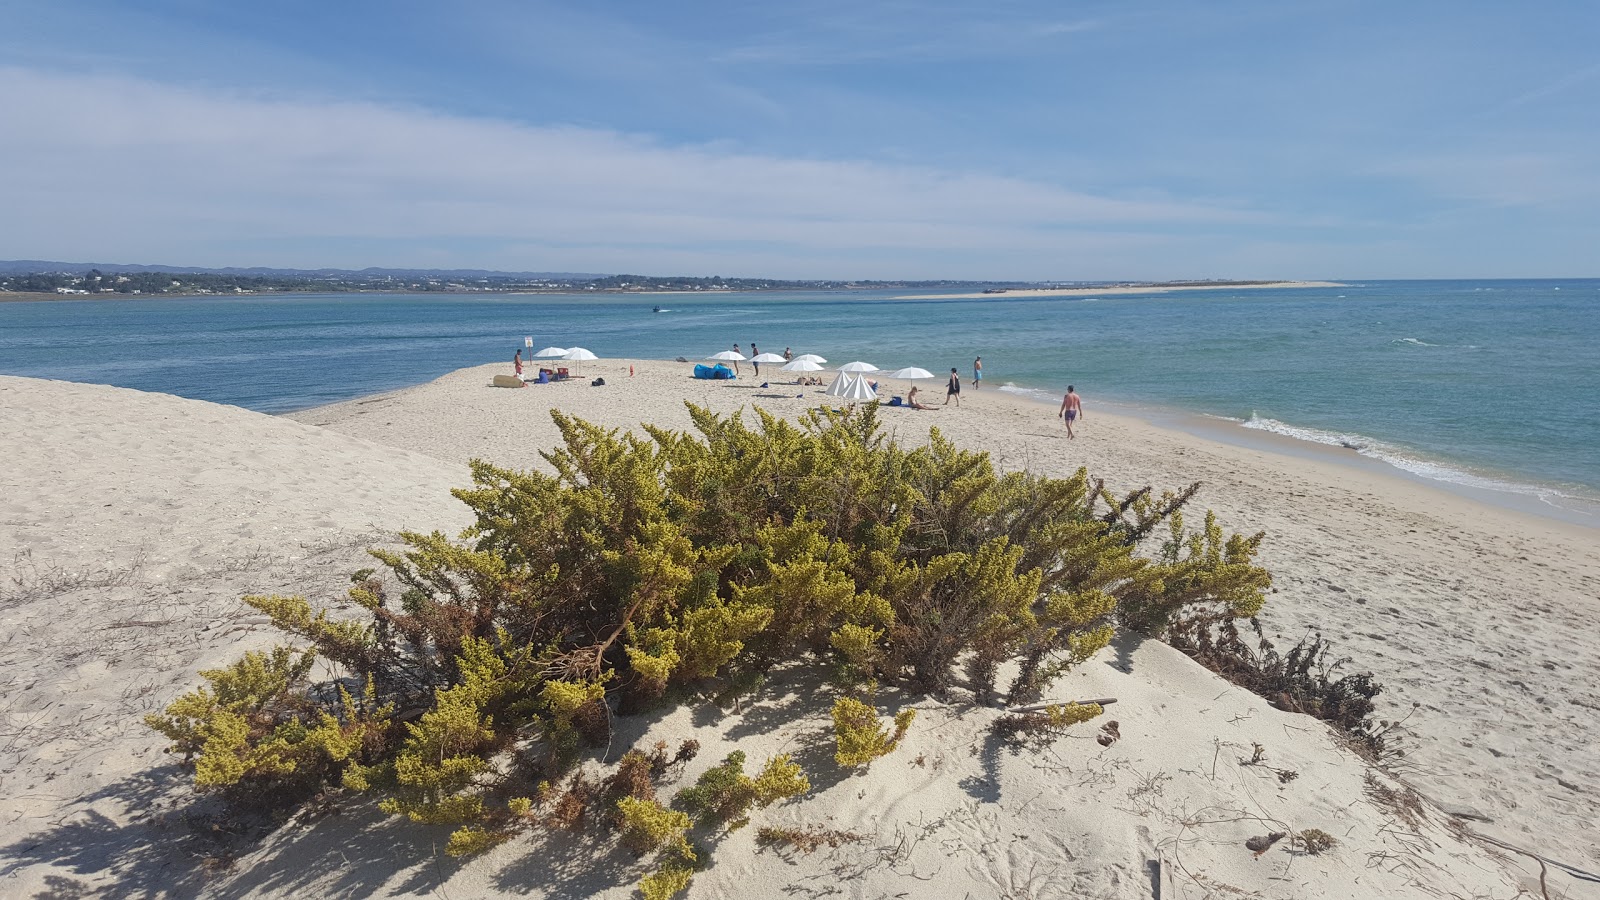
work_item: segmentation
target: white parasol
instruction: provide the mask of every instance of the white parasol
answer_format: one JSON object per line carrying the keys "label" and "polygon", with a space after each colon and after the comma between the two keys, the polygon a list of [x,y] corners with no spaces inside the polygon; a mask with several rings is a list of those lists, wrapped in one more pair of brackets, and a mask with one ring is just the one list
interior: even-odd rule
{"label": "white parasol", "polygon": [[820,364],[828,362],[827,360],[819,355],[815,354],[803,354],[794,358],[797,361],[804,360]]}
{"label": "white parasol", "polygon": [[823,367],[815,362],[804,359],[797,359],[781,367],[781,371],[800,372],[809,372],[822,371]]}
{"label": "white parasol", "polygon": [[533,354],[530,358],[537,359],[551,359],[564,358],[568,352],[567,348],[551,347],[547,347]]}
{"label": "white parasol", "polygon": [[848,373],[842,373],[835,380],[824,392],[825,395],[835,397],[844,397],[852,382],[857,380]]}
{"label": "white parasol", "polygon": [[566,354],[562,358],[566,361],[573,362],[592,361],[597,360],[599,357],[587,349],[579,347],[569,348]]}
{"label": "white parasol", "polygon": [[854,361],[839,367],[839,371],[843,372],[858,373],[866,373],[879,371],[878,367],[870,363],[859,361]]}

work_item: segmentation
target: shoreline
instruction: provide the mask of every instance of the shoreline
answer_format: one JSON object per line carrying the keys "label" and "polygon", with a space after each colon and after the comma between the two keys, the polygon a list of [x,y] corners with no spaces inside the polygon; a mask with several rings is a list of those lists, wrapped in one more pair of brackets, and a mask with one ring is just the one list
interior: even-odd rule
{"label": "shoreline", "polygon": [[[1380,456],[1365,454],[1353,447],[1326,443],[1266,429],[1248,428],[1243,420],[1152,404],[1098,400],[1094,403],[1114,415],[1138,420],[1149,426],[1197,438],[1292,458],[1316,460],[1472,501],[1498,511],[1506,511],[1589,530],[1600,530],[1600,501],[1566,493],[1534,481],[1520,480],[1517,473],[1472,471],[1442,460],[1437,465],[1457,475],[1505,484],[1503,488],[1476,485],[1412,472]],[[1046,396],[1047,390],[1007,383],[993,389],[1054,410],[1060,403]],[[1551,494],[1561,497],[1561,503],[1547,499]]]}
{"label": "shoreline", "polygon": [[[1508,512],[1582,530],[1600,532],[1600,501],[1566,494],[1533,481],[1520,480],[1517,473],[1493,472],[1482,476],[1443,460],[1438,464],[1460,474],[1505,482],[1506,489],[1479,486],[1411,472],[1381,457],[1362,454],[1354,448],[1333,445],[1264,429],[1248,429],[1241,420],[1156,404],[1094,399],[1090,406],[1162,431],[1294,459],[1310,460],[1359,472],[1478,504],[1497,512]],[[1007,382],[979,390],[968,387],[964,394],[1009,396],[1040,407],[1052,416],[1059,402],[1048,389]],[[396,397],[430,382],[420,383],[328,403],[299,407],[268,414],[292,418],[321,409],[372,403]],[[662,364],[685,365],[669,359],[601,359],[596,365]],[[459,369],[439,377],[499,365],[487,364]],[[1558,493],[1563,504],[1544,499],[1546,493]],[[924,390],[938,395],[932,387]]]}
{"label": "shoreline", "polygon": [[1108,295],[1134,295],[1161,294],[1184,291],[1201,291],[1348,287],[1347,283],[1324,281],[1283,281],[1277,282],[1225,283],[1214,284],[1132,285],[1097,287],[1007,289],[996,293],[962,293],[903,295],[887,298],[893,300],[988,299],[1058,297],[1088,297]]}

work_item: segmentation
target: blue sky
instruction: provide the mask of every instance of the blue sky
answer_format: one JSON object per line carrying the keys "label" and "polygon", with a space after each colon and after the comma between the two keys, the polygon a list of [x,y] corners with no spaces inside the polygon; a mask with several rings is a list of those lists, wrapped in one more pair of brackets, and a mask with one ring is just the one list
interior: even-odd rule
{"label": "blue sky", "polygon": [[407,266],[794,277],[995,279],[1512,277],[1600,275],[1600,5],[1586,3],[1179,2],[792,3],[277,2],[14,0],[0,12],[0,197],[0,257],[198,265]]}

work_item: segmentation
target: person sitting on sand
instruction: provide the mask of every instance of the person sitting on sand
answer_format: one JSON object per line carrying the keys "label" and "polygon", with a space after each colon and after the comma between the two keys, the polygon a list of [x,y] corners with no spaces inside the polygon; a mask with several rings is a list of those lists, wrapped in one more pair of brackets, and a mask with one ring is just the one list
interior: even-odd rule
{"label": "person sitting on sand", "polygon": [[937,408],[926,405],[920,402],[917,398],[919,390],[916,386],[912,386],[908,392],[906,399],[906,405],[915,410],[932,410],[937,411]]}

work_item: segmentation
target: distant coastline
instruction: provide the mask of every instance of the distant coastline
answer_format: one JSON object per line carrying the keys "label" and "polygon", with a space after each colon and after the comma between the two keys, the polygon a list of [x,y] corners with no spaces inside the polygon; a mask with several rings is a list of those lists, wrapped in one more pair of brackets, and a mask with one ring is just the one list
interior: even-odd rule
{"label": "distant coastline", "polygon": [[986,299],[992,297],[1009,298],[1060,297],[1165,293],[1181,291],[1256,289],[1345,287],[1344,283],[1324,281],[1230,281],[1226,282],[1176,282],[1136,284],[1122,283],[1098,287],[1083,287],[996,289],[975,293],[922,294],[897,296],[889,299],[902,300],[959,299]]}
{"label": "distant coastline", "polygon": [[[1343,283],[1324,281],[1228,281],[1224,282],[1178,282],[1120,283],[1086,287],[996,287],[974,292],[900,295],[882,299],[897,300],[1022,298],[1168,293],[1179,291],[1345,287]],[[0,303],[154,299],[180,299],[235,297],[286,297],[334,293],[367,296],[417,294],[416,288],[393,288],[268,290],[222,291],[167,291],[159,293],[127,293],[111,291],[72,293],[28,291],[0,291]],[[509,286],[423,292],[448,296],[473,296],[486,294],[571,296],[576,295],[717,295],[749,292],[723,288],[693,289],[623,287],[591,288],[557,287],[542,289],[525,286]],[[854,291],[883,290],[882,286],[837,286],[823,289],[827,292],[847,293]],[[762,293],[780,293],[786,290],[815,290],[804,288],[765,288]]]}

